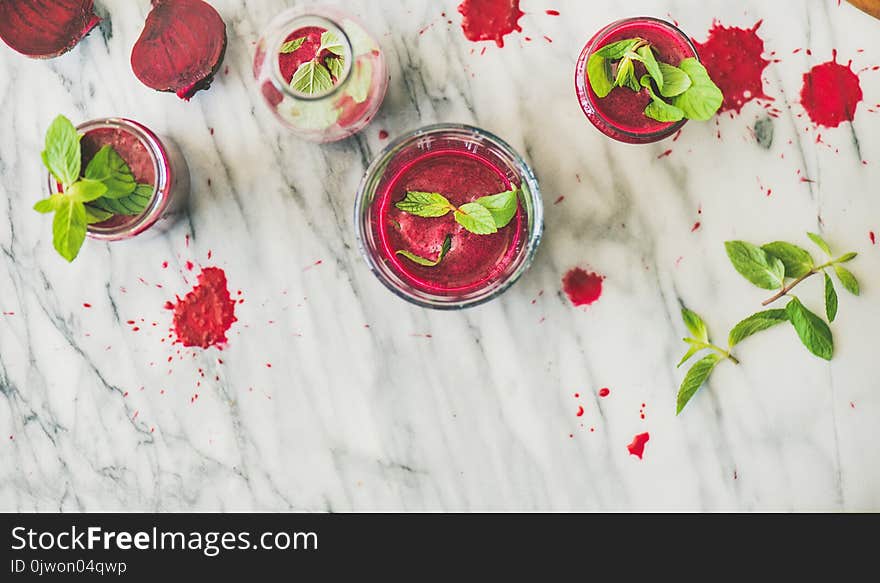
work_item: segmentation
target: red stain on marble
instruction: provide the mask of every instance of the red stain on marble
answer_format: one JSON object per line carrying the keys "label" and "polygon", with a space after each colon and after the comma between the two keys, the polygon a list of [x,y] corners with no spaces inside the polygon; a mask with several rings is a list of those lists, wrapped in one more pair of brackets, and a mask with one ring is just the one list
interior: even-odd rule
{"label": "red stain on marble", "polygon": [[553,204],[556,205],[564,201],[565,197],[566,196],[562,195],[555,200]]}
{"label": "red stain on marble", "polygon": [[875,245],[876,243],[876,236],[874,232],[875,231],[870,231],[869,234],[869,239],[872,245]]}
{"label": "red stain on marble", "polygon": [[194,264],[193,262],[188,260],[187,262],[186,260],[185,266],[186,270],[191,271],[194,269]]}
{"label": "red stain on marble", "polygon": [[610,394],[610,389],[606,387],[604,387],[599,390],[599,397],[604,398],[609,396]]}
{"label": "red stain on marble", "polygon": [[833,128],[846,121],[853,121],[857,107],[863,96],[858,77],[851,69],[852,60],[845,66],[836,62],[837,54],[835,50],[831,61],[814,66],[811,70],[803,75],[803,84],[800,96],[801,103],[813,123],[817,126]]}
{"label": "red stain on marble", "polygon": [[389,133],[385,130],[380,130],[378,136],[380,140],[384,140],[388,138],[389,137]]}
{"label": "red stain on marble", "polygon": [[89,303],[82,303],[83,307],[89,309],[87,308],[91,308],[93,306]]}
{"label": "red stain on marble", "polygon": [[702,222],[698,221],[694,223],[691,229],[691,232],[695,232],[701,228],[701,223]]}
{"label": "red stain on marble", "polygon": [[559,16],[560,14],[560,12],[556,10],[550,9],[549,9],[544,12],[548,15],[555,16]]}
{"label": "red stain on marble", "polygon": [[[176,304],[171,304],[174,311],[173,322],[173,332],[176,337],[174,341],[188,347],[208,348],[212,346],[221,347],[227,342],[226,332],[237,319],[234,313],[235,301],[231,299],[227,286],[226,274],[222,269],[214,267],[203,268],[198,277],[198,283],[183,299],[177,298]],[[166,308],[171,303],[166,301]]]}
{"label": "red stain on marble", "polygon": [[576,414],[577,417],[582,417],[584,413],[584,407],[582,406],[578,406],[578,410]]}
{"label": "red stain on marble", "polygon": [[718,21],[714,21],[705,43],[694,40],[701,61],[707,69],[711,77],[725,96],[719,113],[729,111],[739,114],[746,103],[756,99],[774,99],[764,94],[762,76],[765,69],[771,62],[763,58],[764,48],[764,40],[756,33],[763,21],[759,20],[751,29],[723,26]]}
{"label": "red stain on marble", "polygon": [[633,440],[627,447],[629,454],[637,456],[639,459],[643,459],[643,456],[645,445],[650,439],[649,433],[647,432],[636,435]]}
{"label": "red stain on marble", "polygon": [[503,38],[509,33],[523,31],[519,25],[519,20],[524,14],[520,9],[518,0],[464,0],[458,7],[458,11],[463,17],[461,26],[464,34],[467,39],[475,42],[493,40],[500,47],[504,46]]}
{"label": "red stain on marble", "polygon": [[169,265],[168,261],[163,261],[162,264],[162,269],[167,269]]}
{"label": "red stain on marble", "polygon": [[657,159],[659,159],[670,156],[673,152],[672,149],[667,149],[662,153],[657,156]]}
{"label": "red stain on marble", "polygon": [[595,273],[588,272],[578,267],[572,269],[565,274],[562,281],[564,291],[573,305],[576,306],[591,305],[601,297],[604,277]]}

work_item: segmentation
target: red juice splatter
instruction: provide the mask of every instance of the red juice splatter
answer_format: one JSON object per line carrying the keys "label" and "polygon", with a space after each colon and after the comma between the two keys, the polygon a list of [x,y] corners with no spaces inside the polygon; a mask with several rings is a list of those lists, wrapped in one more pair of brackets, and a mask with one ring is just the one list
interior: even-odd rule
{"label": "red juice splatter", "polygon": [[192,261],[186,261],[185,266],[185,267],[188,271],[192,271],[194,267],[194,265]]}
{"label": "red juice splatter", "polygon": [[552,43],[553,42],[552,38],[549,37],[545,35],[543,37],[548,43]]}
{"label": "red juice splatter", "polygon": [[559,16],[560,14],[560,12],[556,10],[549,9],[545,11],[547,15],[555,16]]}
{"label": "red juice splatter", "polygon": [[90,308],[93,306],[89,303],[83,303],[83,307],[86,308]]}
{"label": "red juice splatter", "polygon": [[389,136],[388,132],[385,130],[380,130],[378,136],[380,140],[384,140],[388,138]]}
{"label": "red juice splatter", "polygon": [[574,398],[579,398],[579,393],[574,393]]}
{"label": "red juice splatter", "polygon": [[691,232],[696,232],[701,226],[701,222],[698,221],[694,223],[694,224],[692,227]]}
{"label": "red juice splatter", "polygon": [[835,49],[832,61],[815,66],[803,76],[803,85],[800,96],[801,104],[815,125],[831,128],[838,127],[843,121],[853,121],[857,106],[863,96],[858,77],[851,69],[852,60],[846,66],[836,63],[837,54]]}
{"label": "red juice splatter", "polygon": [[576,414],[577,417],[579,417],[583,416],[584,412],[584,410],[583,406],[578,406],[578,410]]}
{"label": "red juice splatter", "polygon": [[636,456],[640,459],[643,459],[644,448],[650,437],[648,432],[647,432],[636,435],[633,440],[627,447],[630,454]]}
{"label": "red juice splatter", "polygon": [[555,200],[554,205],[556,205],[562,202],[565,198],[565,197],[566,196],[562,195]]}
{"label": "red juice splatter", "polygon": [[610,394],[610,389],[606,387],[607,388],[601,388],[599,391],[599,396],[603,398],[609,396]]}
{"label": "red juice splatter", "polygon": [[656,157],[658,158],[656,159],[660,159],[664,157],[668,157],[672,153],[672,149],[668,149]]}
{"label": "red juice splatter", "polygon": [[733,111],[738,114],[746,103],[755,99],[773,100],[763,92],[762,72],[771,63],[762,57],[764,50],[764,41],[756,34],[763,21],[759,20],[751,29],[722,26],[718,21],[713,22],[706,43],[700,43],[694,40],[701,61],[707,69],[712,79],[722,91],[724,99],[720,112]]}
{"label": "red juice splatter", "polygon": [[163,269],[167,269],[168,265],[168,261],[163,261],[162,266]]}
{"label": "red juice splatter", "polygon": [[235,301],[230,298],[226,276],[223,270],[215,267],[207,267],[198,276],[198,283],[183,299],[179,299],[174,307],[173,331],[176,336],[175,342],[185,346],[207,348],[213,346],[220,347],[227,342],[226,332],[237,319],[234,314]]}
{"label": "red juice splatter", "polygon": [[874,232],[870,230],[869,234],[869,238],[872,245],[876,244],[876,236]]}
{"label": "red juice splatter", "polygon": [[458,11],[463,17],[461,26],[465,36],[469,40],[475,42],[479,41],[494,40],[499,47],[504,47],[503,37],[515,31],[521,32],[522,30],[518,23],[519,19],[524,15],[519,6],[519,0],[464,0],[458,7]]}
{"label": "red juice splatter", "polygon": [[563,290],[566,294],[574,306],[590,305],[599,299],[601,295],[604,277],[594,273],[590,273],[580,268],[573,268],[563,276]]}

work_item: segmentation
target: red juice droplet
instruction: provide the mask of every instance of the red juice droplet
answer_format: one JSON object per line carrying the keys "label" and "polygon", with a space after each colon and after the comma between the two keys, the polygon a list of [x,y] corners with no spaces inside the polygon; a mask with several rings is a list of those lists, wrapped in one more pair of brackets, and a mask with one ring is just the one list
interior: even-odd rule
{"label": "red juice droplet", "polygon": [[83,307],[86,308],[90,308],[93,306],[89,303],[83,303]]}
{"label": "red juice droplet", "polygon": [[869,238],[872,245],[876,244],[876,236],[874,232],[870,230],[869,234]]}
{"label": "red juice droplet", "polygon": [[723,26],[715,20],[704,44],[694,40],[701,61],[707,69],[712,79],[721,90],[724,98],[720,112],[733,111],[738,114],[746,103],[755,99],[773,100],[764,93],[762,77],[764,69],[771,63],[762,57],[764,50],[764,41],[756,34],[763,21],[759,21],[750,29]]}
{"label": "red juice droplet", "polygon": [[494,40],[499,47],[504,47],[503,37],[515,31],[521,32],[522,30],[518,23],[519,19],[524,15],[519,6],[519,0],[464,0],[458,7],[458,11],[462,16],[462,30],[467,39],[474,42],[479,41]]}
{"label": "red juice droplet", "polygon": [[697,221],[698,222],[695,222],[691,230],[691,232],[695,232],[700,229],[701,226],[701,222]]}
{"label": "red juice droplet", "polygon": [[559,16],[560,14],[560,12],[556,10],[549,9],[545,11],[547,15],[555,16]]}
{"label": "red juice droplet", "polygon": [[648,432],[639,434],[634,437],[632,442],[627,447],[629,453],[636,456],[640,459],[643,459],[644,448],[650,437]]}
{"label": "red juice droplet", "polygon": [[177,342],[189,347],[197,346],[203,348],[214,346],[220,347],[227,342],[226,332],[237,319],[234,314],[235,301],[230,298],[226,276],[222,269],[211,267],[202,270],[198,277],[198,284],[182,299],[174,305],[173,330]]}
{"label": "red juice droplet", "polygon": [[574,306],[590,305],[599,299],[602,293],[603,276],[594,273],[590,273],[580,268],[573,268],[563,276],[563,290],[566,294]]}
{"label": "red juice droplet", "polygon": [[[851,69],[851,62],[844,67],[833,60],[816,66],[803,75],[803,84],[800,95],[801,103],[815,125],[831,128],[837,127],[845,121],[853,121],[857,106],[863,97],[858,77]],[[836,50],[834,54],[836,60]]]}
{"label": "red juice droplet", "polygon": [[188,271],[192,271],[194,267],[194,265],[192,261],[186,261],[185,266],[185,267]]}
{"label": "red juice droplet", "polygon": [[579,406],[577,411],[576,416],[579,417],[583,416],[584,412],[584,410],[583,406]]}
{"label": "red juice droplet", "polygon": [[603,398],[609,396],[610,394],[610,389],[606,388],[601,388],[599,392],[599,396]]}
{"label": "red juice droplet", "polygon": [[385,130],[380,130],[378,136],[380,140],[384,140],[388,138],[389,136],[388,132]]}

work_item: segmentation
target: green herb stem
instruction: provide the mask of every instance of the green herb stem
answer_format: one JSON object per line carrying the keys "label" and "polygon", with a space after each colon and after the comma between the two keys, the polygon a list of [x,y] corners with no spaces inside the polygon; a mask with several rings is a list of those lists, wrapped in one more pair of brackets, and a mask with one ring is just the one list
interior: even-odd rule
{"label": "green herb stem", "polygon": [[730,360],[735,364],[740,364],[740,362],[731,352],[711,343],[698,341],[689,338],[688,343],[701,349],[709,349],[715,351],[723,357]]}
{"label": "green herb stem", "polygon": [[812,276],[823,271],[826,268],[834,265],[836,261],[830,261],[819,266],[815,267],[806,273],[795,279],[771,297],[761,303],[762,306],[766,306],[787,295],[794,288],[802,282]]}

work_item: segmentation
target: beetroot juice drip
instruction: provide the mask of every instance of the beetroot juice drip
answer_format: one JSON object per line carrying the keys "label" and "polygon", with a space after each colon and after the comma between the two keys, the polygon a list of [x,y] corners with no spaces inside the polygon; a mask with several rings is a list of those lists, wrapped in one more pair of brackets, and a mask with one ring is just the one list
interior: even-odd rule
{"label": "beetroot juice drip", "polygon": [[[587,81],[587,89],[591,103],[598,114],[615,127],[626,132],[637,134],[657,133],[676,124],[672,122],[661,122],[648,117],[643,112],[651,100],[649,92],[643,88],[638,94],[628,88],[616,87],[604,98],[598,98]],[[596,40],[597,49],[617,41],[639,37],[650,42],[658,61],[678,66],[683,59],[696,56],[686,39],[676,34],[667,26],[648,20],[625,23]],[[635,66],[637,79],[647,73],[643,64],[636,62]]]}
{"label": "beetroot juice drip", "polygon": [[[471,153],[457,150],[442,150],[423,155],[410,162],[395,175],[381,193],[376,207],[379,236],[384,261],[413,286],[435,293],[465,292],[482,287],[505,271],[512,262],[524,234],[525,218],[521,207],[508,225],[492,235],[477,235],[466,230],[456,222],[452,213],[440,218],[423,218],[400,211],[393,205],[404,198],[407,191],[439,192],[457,207],[483,196],[494,194],[511,189],[511,184],[503,172],[481,157]],[[436,259],[447,234],[452,234],[451,250],[436,267],[422,266],[394,253],[398,250],[406,250],[425,258]]]}
{"label": "beetroot juice drip", "polygon": [[[114,128],[99,128],[85,133],[81,141],[82,165],[83,170],[99,150],[106,145],[111,146],[115,151],[128,165],[137,183],[156,185],[156,172],[151,154],[137,136],[125,130]],[[102,227],[119,227],[133,222],[138,218],[134,216],[115,215],[106,221],[98,224]]]}

